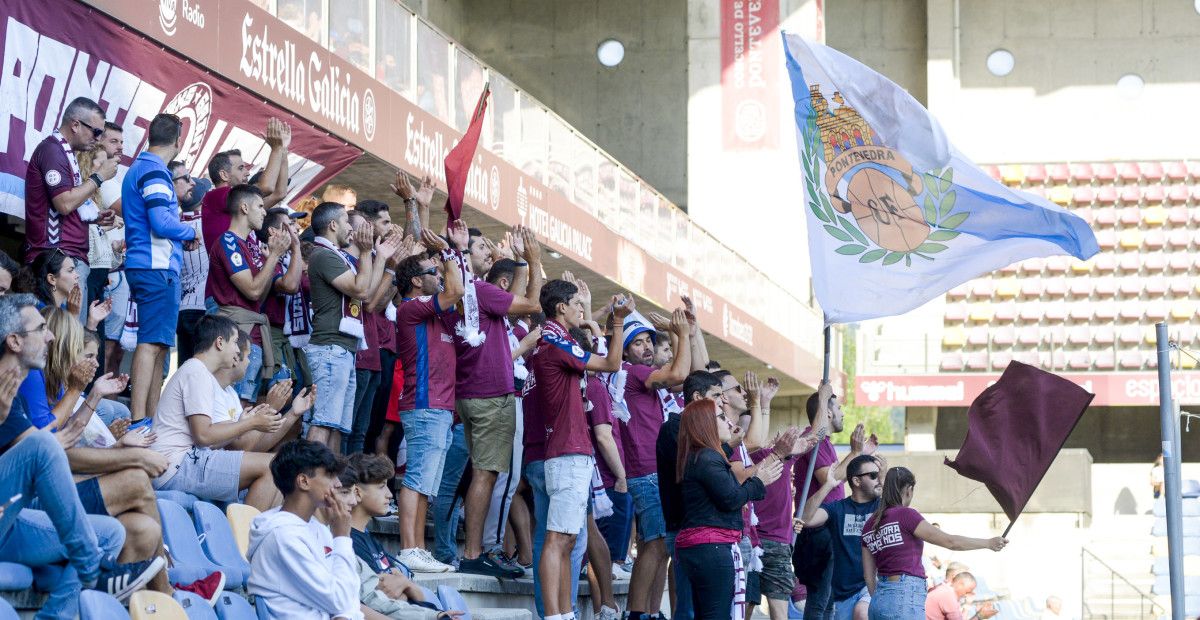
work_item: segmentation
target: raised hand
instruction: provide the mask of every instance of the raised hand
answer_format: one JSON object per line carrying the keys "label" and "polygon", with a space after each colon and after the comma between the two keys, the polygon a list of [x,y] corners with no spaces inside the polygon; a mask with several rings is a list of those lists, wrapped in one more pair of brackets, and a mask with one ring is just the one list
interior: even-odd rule
{"label": "raised hand", "polygon": [[272,149],[283,147],[282,131],[280,127],[282,123],[277,118],[269,118],[265,130],[259,134],[260,136],[267,144]]}
{"label": "raised hand", "polygon": [[987,548],[995,552],[998,552],[1004,549],[1007,545],[1009,541],[1003,537],[994,537],[988,540]]}
{"label": "raised hand", "polygon": [[80,313],[82,305],[82,292],[78,282],[70,291],[67,298],[67,313],[73,316],[78,316]]}
{"label": "raised hand", "polygon": [[690,327],[694,330],[698,328],[698,324],[695,312],[695,306],[693,301],[688,295],[681,295],[680,297],[681,301],[684,305],[685,314],[688,320]]}
{"label": "raised hand", "polygon": [[92,387],[91,395],[100,398],[104,398],[121,393],[125,388],[129,381],[129,376],[124,374],[114,376],[111,372],[106,374],[96,379]]}
{"label": "raised hand", "polygon": [[376,255],[381,259],[386,261],[392,258],[399,250],[403,237],[394,233],[390,233],[382,239],[379,244],[375,246]]}
{"label": "raised hand", "polygon": [[850,441],[851,451],[862,455],[865,441],[865,431],[863,423],[858,423],[851,434]]}
{"label": "raised hand", "polygon": [[363,219],[353,230],[351,235],[352,241],[359,250],[364,253],[369,252],[373,249],[375,242],[373,225]]}
{"label": "raised hand", "polygon": [[634,309],[634,302],[631,298],[627,298],[624,294],[612,296],[611,302],[613,315],[617,318],[622,320],[631,314]]}
{"label": "raised hand", "polygon": [[496,243],[494,252],[504,259],[515,260],[515,256],[512,247],[512,232],[506,232],[504,237],[500,242]]}
{"label": "raised hand", "polygon": [[437,252],[441,252],[448,249],[448,245],[445,239],[441,237],[428,228],[422,230],[421,236],[423,244],[429,249]]}
{"label": "raised hand", "polygon": [[82,358],[72,365],[69,371],[67,381],[67,388],[82,392],[95,376],[98,366],[98,362],[94,359],[86,358]]}
{"label": "raised hand", "polygon": [[769,485],[779,479],[782,473],[783,467],[782,462],[773,456],[769,456],[759,463],[755,473],[755,477],[759,478],[765,486]]}
{"label": "raised hand", "polygon": [[278,258],[288,251],[293,246],[292,239],[293,235],[289,229],[285,228],[277,228],[270,231],[268,243],[268,253]]}
{"label": "raised hand", "polygon": [[745,375],[743,385],[748,397],[751,402],[760,402],[761,390],[762,384],[757,374],[751,371],[747,371]]}
{"label": "raised hand", "polygon": [[[292,137],[292,128],[290,124],[280,121],[280,127],[279,134],[281,146],[285,149],[289,148]],[[286,166],[286,161],[284,165]]]}
{"label": "raised hand", "polygon": [[514,227],[513,231],[506,236],[509,240],[515,257],[525,257],[525,246],[524,242],[527,228],[519,225]]}
{"label": "raised hand", "polygon": [[305,388],[300,391],[292,401],[292,408],[290,413],[297,416],[303,415],[310,409],[315,401],[316,395],[316,386],[314,385],[309,388]]}
{"label": "raised hand", "polygon": [[327,522],[333,535],[337,537],[349,536],[350,530],[350,512],[337,495],[335,489],[330,489],[324,498],[325,508],[323,508]]}
{"label": "raised hand", "polygon": [[671,323],[671,328],[674,333],[681,338],[688,334],[690,327],[683,308],[678,308],[673,313]]}
{"label": "raised hand", "polygon": [[282,419],[273,408],[265,404],[261,404],[251,408],[242,416],[250,418],[252,426],[252,430],[256,430],[265,433],[273,433],[281,427],[282,423]]}
{"label": "raised hand", "polygon": [[815,433],[810,433],[806,435],[797,433],[789,453],[793,455],[806,454],[812,450],[819,442],[821,438],[819,434]]}
{"label": "raised hand", "polygon": [[19,370],[17,366],[12,367],[0,372],[0,425],[6,420],[21,383],[23,382],[23,372]]}
{"label": "raised hand", "polygon": [[760,404],[765,407],[769,404],[778,393],[780,389],[781,385],[778,379],[774,377],[768,377],[761,385],[760,399]]}
{"label": "raised hand", "polygon": [[286,407],[288,400],[291,396],[293,384],[291,378],[278,382],[271,386],[263,403],[277,411],[281,411]]}
{"label": "raised hand", "polygon": [[866,438],[863,444],[863,455],[872,455],[876,453],[878,449],[879,443],[877,436],[873,433]]}
{"label": "raised hand", "polygon": [[540,265],[542,258],[542,247],[533,230],[527,227],[522,227],[520,232],[518,245],[520,253],[530,265]]}
{"label": "raised hand", "polygon": [[404,200],[416,197],[416,191],[410,182],[407,174],[397,169],[395,181],[389,186],[395,194]]}
{"label": "raised hand", "polygon": [[111,314],[112,306],[112,298],[104,300],[98,300],[90,303],[87,321],[87,329],[94,332],[102,322]]}
{"label": "raised hand", "polygon": [[429,206],[435,191],[434,181],[432,175],[426,175],[421,181],[419,188],[416,190],[415,197],[420,204],[424,206]]}
{"label": "raised hand", "polygon": [[470,241],[468,225],[461,218],[448,225],[447,235],[455,250],[463,251],[467,249]]}
{"label": "raised hand", "polygon": [[100,176],[105,181],[112,179],[116,174],[118,167],[119,159],[114,157],[112,158],[107,158],[99,164],[99,165],[94,171],[94,173]]}
{"label": "raised hand", "polygon": [[128,418],[117,418],[113,423],[108,426],[109,432],[113,435],[115,439],[120,440],[128,431],[129,426],[132,421]]}
{"label": "raised hand", "polygon": [[663,332],[668,332],[671,328],[671,319],[657,312],[651,312],[647,317],[656,331]]}

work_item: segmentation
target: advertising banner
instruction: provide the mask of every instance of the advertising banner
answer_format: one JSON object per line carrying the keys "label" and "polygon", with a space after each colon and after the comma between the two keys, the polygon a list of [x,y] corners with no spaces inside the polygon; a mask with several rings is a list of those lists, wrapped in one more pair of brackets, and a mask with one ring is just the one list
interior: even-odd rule
{"label": "advertising banner", "polygon": [[775,149],[778,144],[778,121],[779,117],[777,69],[780,52],[778,31],[779,21],[779,0],[720,0],[721,81],[723,142],[725,150],[748,150]]}

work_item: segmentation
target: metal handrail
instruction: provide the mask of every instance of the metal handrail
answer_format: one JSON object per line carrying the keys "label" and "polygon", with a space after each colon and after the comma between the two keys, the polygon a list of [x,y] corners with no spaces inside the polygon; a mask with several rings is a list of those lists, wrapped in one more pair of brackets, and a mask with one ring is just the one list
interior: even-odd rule
{"label": "metal handrail", "polygon": [[[1098,563],[1113,576],[1117,577],[1130,589],[1140,597],[1139,609],[1144,611],[1144,605],[1149,602],[1149,609],[1150,617],[1156,618],[1167,610],[1155,601],[1153,595],[1145,592],[1135,585],[1123,575],[1114,569],[1097,555],[1086,548],[1081,548],[1081,582],[1083,593],[1083,616],[1085,620],[1093,616],[1087,598],[1087,577],[1086,562],[1089,556],[1094,561]],[[1110,576],[1109,614],[1107,618],[1111,619],[1115,617],[1115,601],[1113,581]],[[1143,613],[1142,618],[1148,617]]]}

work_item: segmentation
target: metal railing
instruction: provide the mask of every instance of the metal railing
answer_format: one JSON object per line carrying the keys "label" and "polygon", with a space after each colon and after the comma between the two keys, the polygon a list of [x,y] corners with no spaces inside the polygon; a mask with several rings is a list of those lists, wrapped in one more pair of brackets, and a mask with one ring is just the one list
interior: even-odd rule
{"label": "metal railing", "polygon": [[[1129,609],[1124,602],[1118,608],[1118,601],[1136,598],[1138,607],[1138,619],[1156,619],[1166,613],[1166,609],[1155,601],[1152,595],[1143,591],[1088,549],[1081,548],[1081,575],[1083,607],[1083,620],[1112,620],[1129,618]],[[1094,565],[1098,565],[1106,572],[1107,600],[1104,599],[1104,583],[1100,584],[1100,591],[1089,590],[1089,586],[1094,585],[1089,577],[1089,571]]]}

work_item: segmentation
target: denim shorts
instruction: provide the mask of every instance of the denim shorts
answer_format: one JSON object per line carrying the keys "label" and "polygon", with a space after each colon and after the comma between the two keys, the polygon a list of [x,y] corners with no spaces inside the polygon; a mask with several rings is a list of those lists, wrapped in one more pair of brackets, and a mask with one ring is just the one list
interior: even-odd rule
{"label": "denim shorts", "polygon": [[[836,620],[852,620],[854,616],[854,608],[860,603],[870,603],[872,599],[866,586],[842,601],[830,602],[833,607],[833,618]],[[890,620],[898,620],[899,616],[880,616],[886,617]]]}
{"label": "denim shorts", "polygon": [[263,351],[261,345],[250,343],[249,361],[244,378],[233,386],[240,399],[251,402],[256,402],[261,382],[261,373],[263,362]]}
{"label": "denim shorts", "polygon": [[185,492],[204,500],[230,502],[239,502],[239,485],[243,452],[230,450],[194,447],[185,454],[173,473],[169,469],[164,475],[172,474],[168,479],[161,476],[153,480],[153,485],[156,490],[169,490]]}
{"label": "denim shorts", "polygon": [[138,329],[137,340],[138,344],[154,344],[169,347],[174,347],[181,295],[180,276],[165,269],[127,269],[125,272],[133,301],[138,305]]}
{"label": "denim shorts", "polygon": [[609,548],[612,560],[616,563],[623,563],[627,557],[634,515],[633,501],[629,493],[620,493],[611,488],[605,490],[613,505],[613,515],[595,520],[599,529]]}
{"label": "denim shorts", "polygon": [[353,418],[353,407],[356,388],[355,369],[355,354],[338,345],[309,344],[304,350],[316,389],[317,397],[311,410],[305,417],[305,434],[310,426],[314,425],[339,431],[345,434],[350,434]]}
{"label": "denim shorts", "polygon": [[878,580],[874,596],[870,599],[869,620],[921,620],[925,619],[926,587],[925,580],[911,575],[901,575],[898,581],[890,581],[882,577]]}
{"label": "denim shorts", "polygon": [[111,516],[107,510],[99,484],[99,477],[97,476],[77,482],[75,486],[81,503],[86,514],[104,516]]}
{"label": "denim shorts", "polygon": [[654,473],[644,476],[627,479],[629,492],[632,496],[637,520],[637,533],[641,542],[650,542],[664,537],[666,530],[659,491],[658,474]]}
{"label": "denim shorts", "polygon": [[127,280],[124,271],[109,271],[109,283],[104,292],[104,297],[113,300],[112,310],[104,322],[104,336],[106,340],[119,341],[127,315],[130,292]]}
{"label": "denim shorts", "polygon": [[583,527],[588,513],[592,474],[595,464],[594,457],[578,454],[571,454],[545,459],[544,464],[546,490],[549,500],[546,523],[546,530],[575,536]]}
{"label": "denim shorts", "polygon": [[437,497],[448,450],[452,441],[452,431],[453,413],[447,410],[431,409],[420,409],[400,412],[407,447],[406,470],[403,486],[431,498]]}

